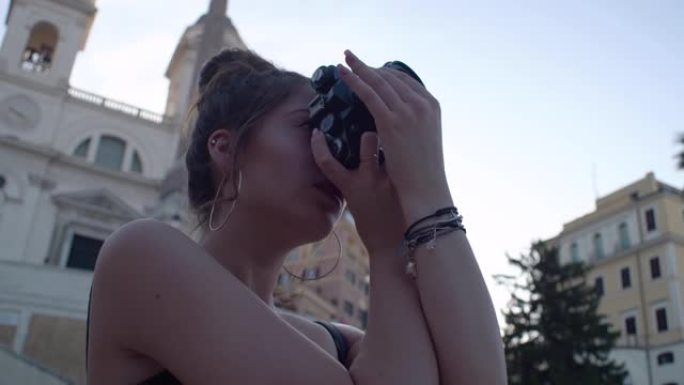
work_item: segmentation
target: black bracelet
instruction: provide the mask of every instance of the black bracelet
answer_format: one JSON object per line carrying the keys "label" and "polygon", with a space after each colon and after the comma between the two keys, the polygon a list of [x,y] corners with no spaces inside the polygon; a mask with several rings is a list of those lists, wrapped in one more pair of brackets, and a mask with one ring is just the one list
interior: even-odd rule
{"label": "black bracelet", "polygon": [[409,236],[413,229],[421,223],[429,219],[447,214],[452,213],[458,216],[458,211],[456,207],[450,206],[452,207],[448,207],[441,209],[437,210],[435,213],[424,217],[413,223],[404,234],[404,238],[408,240]]}
{"label": "black bracelet", "polygon": [[457,230],[462,230],[465,234],[466,230],[461,221],[461,216],[448,222],[444,222],[431,226],[429,226],[415,230],[409,237],[405,239],[405,244],[408,249],[412,250],[444,234]]}

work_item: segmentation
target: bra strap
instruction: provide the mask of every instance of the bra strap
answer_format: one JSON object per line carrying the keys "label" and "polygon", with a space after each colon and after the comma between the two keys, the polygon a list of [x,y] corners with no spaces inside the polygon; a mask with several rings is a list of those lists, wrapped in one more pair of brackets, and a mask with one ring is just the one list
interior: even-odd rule
{"label": "bra strap", "polygon": [[338,354],[338,360],[346,367],[345,361],[348,354],[349,348],[348,342],[340,330],[335,325],[330,322],[316,320],[314,322],[319,324],[326,328],[332,336],[336,346]]}

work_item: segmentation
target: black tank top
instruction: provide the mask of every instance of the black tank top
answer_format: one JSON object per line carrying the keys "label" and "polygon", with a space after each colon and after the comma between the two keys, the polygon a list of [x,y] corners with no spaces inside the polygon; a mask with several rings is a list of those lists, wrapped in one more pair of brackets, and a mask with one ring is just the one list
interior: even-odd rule
{"label": "black tank top", "polygon": [[[317,320],[315,322],[325,327],[332,336],[336,346],[338,355],[338,360],[347,368],[345,362],[349,348],[348,343],[339,329],[333,324],[329,322]],[[139,383],[138,385],[182,385],[180,381],[173,376],[168,370],[165,370]],[[87,317],[86,344],[85,350],[86,358],[86,372],[88,367],[88,360],[89,324],[90,302],[92,295],[92,288],[91,286],[89,297]]]}

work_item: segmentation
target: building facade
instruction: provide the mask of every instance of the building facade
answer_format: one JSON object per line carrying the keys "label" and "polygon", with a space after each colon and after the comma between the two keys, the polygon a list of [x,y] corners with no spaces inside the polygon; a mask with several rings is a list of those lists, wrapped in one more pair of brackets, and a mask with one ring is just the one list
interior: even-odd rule
{"label": "building facade", "polygon": [[[315,319],[326,319],[356,326],[365,330],[368,320],[370,281],[369,257],[356,232],[351,215],[347,210],[335,226],[334,230],[340,242],[338,243],[333,235],[318,243],[304,246],[290,255],[285,263],[285,268],[290,272],[284,271],[279,275],[276,298],[281,307],[290,309],[299,314]],[[308,279],[302,280],[289,273]]]}
{"label": "building facade", "polygon": [[[98,252],[105,238],[122,225],[136,218],[155,217],[188,232],[195,225],[187,209],[187,180],[181,156],[186,115],[192,100],[199,69],[204,61],[224,47],[247,47],[227,15],[227,0],[210,0],[209,11],[184,31],[166,71],[170,86],[164,113],[155,113],[69,86],[69,81],[77,54],[84,49],[97,12],[95,0],[10,0],[5,34],[0,51],[0,383],[25,384],[85,384],[85,341],[88,295]],[[350,219],[346,214],[337,225],[344,251],[335,273],[352,271],[355,282],[342,286],[343,279],[334,275],[319,280],[315,285],[282,279],[278,294],[283,307],[312,318],[342,321],[362,327],[367,316],[366,287],[360,283],[368,278],[368,263]],[[310,244],[292,254],[292,268],[302,274],[302,261],[315,258],[321,266],[328,253],[307,254]]]}
{"label": "building facade", "polygon": [[563,230],[554,240],[559,249],[560,262],[582,261],[592,266],[587,278],[602,295],[599,310],[621,335],[613,355],[616,360],[625,363],[630,375],[630,383],[637,385],[683,385],[684,380],[684,197],[681,191],[658,181],[651,172],[642,179],[620,189],[596,201],[596,210],[564,225]]}

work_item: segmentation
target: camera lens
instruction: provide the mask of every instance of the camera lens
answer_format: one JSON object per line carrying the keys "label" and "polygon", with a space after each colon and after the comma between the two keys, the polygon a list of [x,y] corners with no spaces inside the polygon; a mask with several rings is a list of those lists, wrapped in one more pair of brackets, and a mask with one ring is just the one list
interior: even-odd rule
{"label": "camera lens", "polygon": [[339,77],[336,67],[332,66],[320,66],[314,73],[311,78],[311,84],[316,92],[321,93],[326,93],[332,87]]}
{"label": "camera lens", "polygon": [[400,61],[390,61],[392,62],[387,62],[383,67],[394,69],[403,72],[407,74],[418,81],[420,84],[424,86],[424,84],[417,74],[408,66],[404,63]]}

